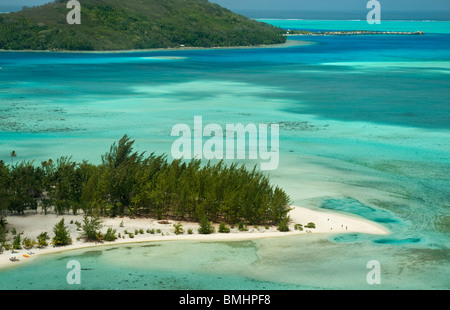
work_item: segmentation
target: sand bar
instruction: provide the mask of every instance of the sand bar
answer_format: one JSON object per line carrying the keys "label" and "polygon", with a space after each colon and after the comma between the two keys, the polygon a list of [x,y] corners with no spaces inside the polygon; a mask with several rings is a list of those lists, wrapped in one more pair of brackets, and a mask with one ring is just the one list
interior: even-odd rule
{"label": "sand bar", "polygon": [[[47,232],[51,239],[54,235],[53,228],[63,217],[72,237],[73,244],[69,246],[59,247],[50,246],[43,248],[24,249],[16,250],[16,256],[20,261],[10,262],[11,251],[4,251],[0,256],[0,268],[11,267],[27,263],[40,255],[53,253],[82,248],[142,242],[184,240],[213,241],[227,241],[250,240],[260,238],[282,237],[296,235],[303,235],[307,238],[307,234],[323,234],[360,233],[380,235],[390,234],[386,228],[378,224],[351,214],[308,209],[303,207],[292,207],[290,214],[290,232],[280,232],[273,226],[268,229],[262,226],[257,227],[249,226],[247,231],[239,231],[235,226],[230,233],[218,233],[216,224],[216,232],[209,235],[202,235],[197,232],[199,224],[190,222],[180,222],[186,233],[179,235],[175,235],[173,226],[177,221],[169,220],[170,224],[163,224],[154,219],[144,218],[131,219],[126,217],[102,218],[103,232],[110,226],[123,236],[114,242],[94,243],[76,239],[80,235],[75,222],[83,223],[83,215],[74,215],[68,214],[62,215],[50,214],[46,215],[30,212],[24,216],[8,216],[6,219],[8,223],[7,227],[10,232],[13,226],[18,232],[23,232],[22,239],[26,237],[34,239],[42,232]],[[295,224],[305,225],[310,222],[315,223],[316,229],[305,228],[301,231],[293,229]],[[125,229],[129,232],[142,229],[145,233],[136,235],[132,238],[125,234]],[[146,231],[153,229],[161,229],[160,233],[151,234]],[[29,258],[22,256],[31,251],[34,253]],[[189,228],[193,230],[193,234],[186,234]],[[12,238],[11,231],[7,237]]]}

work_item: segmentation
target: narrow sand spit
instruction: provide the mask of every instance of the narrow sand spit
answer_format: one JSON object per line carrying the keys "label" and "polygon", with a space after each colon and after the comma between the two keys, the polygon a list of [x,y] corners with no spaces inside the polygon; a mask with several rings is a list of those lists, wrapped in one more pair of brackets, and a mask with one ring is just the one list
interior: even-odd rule
{"label": "narrow sand spit", "polygon": [[[11,230],[14,227],[18,233],[22,232],[22,240],[26,237],[34,239],[42,232],[47,232],[51,239],[54,235],[53,228],[63,217],[71,235],[73,243],[69,246],[59,247],[47,246],[49,247],[16,250],[15,256],[20,260],[15,262],[10,262],[11,251],[4,251],[0,256],[0,268],[8,267],[23,264],[31,261],[39,255],[95,246],[122,244],[141,242],[181,240],[228,241],[248,240],[260,238],[269,238],[296,235],[321,234],[361,233],[381,235],[390,233],[387,229],[378,224],[354,215],[334,212],[314,210],[302,207],[293,206],[290,214],[290,232],[280,232],[273,226],[268,228],[261,226],[257,227],[249,226],[247,231],[239,231],[235,226],[230,233],[218,233],[218,225],[216,225],[216,232],[208,235],[202,235],[197,232],[199,223],[181,222],[185,234],[175,234],[173,225],[180,222],[170,220],[168,224],[154,219],[131,219],[126,217],[102,218],[103,231],[110,227],[116,230],[122,236],[113,242],[91,243],[76,239],[81,235],[77,228],[76,222],[83,223],[83,215],[60,215],[52,214],[44,215],[31,212],[23,216],[8,216],[6,219],[8,223],[7,228],[11,231],[8,235],[10,242],[12,237]],[[305,228],[301,231],[293,229],[295,224],[306,225],[310,222],[314,223],[316,228]],[[134,234],[136,230],[142,232],[134,235],[134,238],[130,238],[126,231]],[[31,251],[33,254],[29,257],[23,257]],[[192,229],[192,234],[187,233],[188,229]],[[155,230],[153,234],[148,231]]]}

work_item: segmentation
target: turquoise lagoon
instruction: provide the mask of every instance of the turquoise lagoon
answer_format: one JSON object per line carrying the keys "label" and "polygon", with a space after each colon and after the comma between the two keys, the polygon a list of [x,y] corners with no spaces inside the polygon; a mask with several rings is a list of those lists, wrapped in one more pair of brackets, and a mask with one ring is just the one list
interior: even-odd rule
{"label": "turquoise lagoon", "polygon": [[[382,224],[391,231],[391,235],[337,234],[272,238],[242,242],[212,242],[176,241],[120,246],[107,246],[92,250],[78,250],[40,257],[30,265],[0,271],[0,289],[395,289],[450,289],[450,31],[448,22],[383,21],[381,26],[393,31],[425,31],[424,36],[313,36],[289,37],[293,41],[307,40],[313,44],[275,48],[223,49],[110,53],[63,53],[1,52],[0,57],[0,159],[11,163],[10,152],[15,149],[19,160],[41,161],[68,155],[79,162],[84,159],[97,163],[112,143],[127,134],[136,140],[136,150],[169,154],[173,140],[170,129],[177,124],[187,124],[193,128],[194,116],[201,116],[205,124],[280,124],[279,168],[268,172],[272,181],[285,189],[291,197],[294,205],[351,213]],[[363,30],[364,22],[277,20],[265,21],[291,29]],[[66,283],[66,263],[73,258],[79,260],[82,267],[82,284],[74,287]],[[381,285],[368,285],[366,263],[377,259],[381,266]],[[257,161],[241,161],[252,167]]]}

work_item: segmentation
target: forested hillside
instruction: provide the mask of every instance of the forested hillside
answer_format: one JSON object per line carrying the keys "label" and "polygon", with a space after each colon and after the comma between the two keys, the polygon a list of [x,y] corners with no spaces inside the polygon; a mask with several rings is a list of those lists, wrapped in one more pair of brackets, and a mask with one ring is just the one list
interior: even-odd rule
{"label": "forested hillside", "polygon": [[121,50],[178,47],[182,45],[189,47],[211,47],[246,46],[281,43],[285,42],[284,30],[236,14],[216,4],[203,0],[81,0],[81,24],[71,25],[67,23],[67,16],[70,11],[67,7],[67,0],[59,0],[39,7],[27,8],[19,12],[0,14],[0,49],[9,50]]}

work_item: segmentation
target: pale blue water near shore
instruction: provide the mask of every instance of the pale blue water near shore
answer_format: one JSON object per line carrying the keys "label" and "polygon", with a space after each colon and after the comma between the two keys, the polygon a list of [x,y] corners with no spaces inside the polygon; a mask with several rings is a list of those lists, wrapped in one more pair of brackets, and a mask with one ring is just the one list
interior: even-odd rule
{"label": "pale blue water near shore", "polygon": [[[290,37],[290,40],[307,40],[315,44],[278,48],[86,54],[70,53],[0,53],[0,159],[9,162],[9,152],[14,149],[19,159],[40,161],[67,155],[78,161],[84,159],[97,163],[112,143],[126,133],[134,138],[138,149],[168,154],[174,138],[169,135],[172,127],[179,123],[193,124],[194,116],[203,116],[203,123],[280,123],[280,167],[270,173],[273,182],[285,188],[296,205],[354,213],[379,223],[392,230],[389,236],[372,236],[360,234],[318,236],[314,235],[226,243],[172,242],[81,250],[42,257],[28,266],[0,271],[0,289],[96,289],[436,289],[450,289],[450,255],[448,243],[450,233],[450,32],[447,25],[430,22],[396,22],[389,31],[426,31],[424,36]],[[78,259],[84,268],[82,286],[67,286],[65,264],[71,259]],[[369,286],[366,281],[366,263],[377,259],[382,267],[381,285]],[[313,21],[311,29],[350,30],[355,26],[344,21]],[[268,22],[292,29],[307,21],[272,21]]]}
{"label": "pale blue water near shore", "polygon": [[448,34],[450,31],[450,21],[440,21],[426,20],[422,21],[406,20],[382,20],[380,24],[370,24],[365,20],[336,20],[332,21],[328,20],[304,20],[286,19],[282,20],[276,19],[257,19],[260,21],[268,23],[282,28],[294,30],[294,29],[320,31],[351,31],[355,30],[374,31],[387,31],[410,32],[422,31],[428,34]]}

